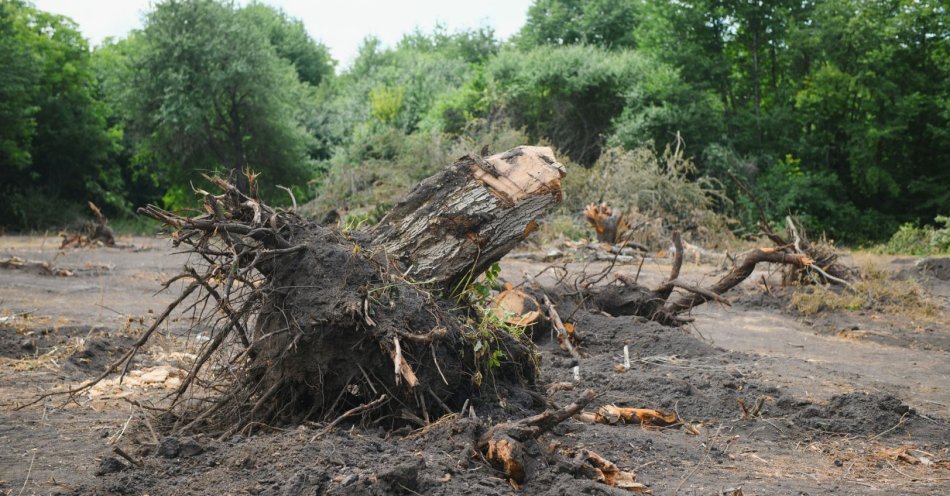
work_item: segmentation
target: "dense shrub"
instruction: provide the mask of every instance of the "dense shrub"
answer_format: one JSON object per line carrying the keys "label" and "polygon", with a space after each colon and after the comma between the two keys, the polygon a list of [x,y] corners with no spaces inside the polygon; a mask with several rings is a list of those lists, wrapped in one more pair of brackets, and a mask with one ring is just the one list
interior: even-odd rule
{"label": "dense shrub", "polygon": [[910,223],[902,224],[886,243],[876,247],[876,251],[889,254],[905,254],[921,256],[950,254],[950,216],[939,216],[934,220],[938,227],[930,226],[920,226]]}

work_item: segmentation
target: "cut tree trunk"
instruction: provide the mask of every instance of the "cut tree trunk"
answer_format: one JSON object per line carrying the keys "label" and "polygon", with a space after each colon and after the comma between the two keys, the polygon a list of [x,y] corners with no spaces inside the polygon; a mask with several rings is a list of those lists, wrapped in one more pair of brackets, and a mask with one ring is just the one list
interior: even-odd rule
{"label": "cut tree trunk", "polygon": [[500,259],[529,234],[538,228],[538,222],[561,198],[560,179],[567,173],[556,160],[551,148],[524,146],[485,158],[465,156],[452,166],[425,180],[387,214],[372,232],[374,246],[382,247],[407,269],[407,275],[418,281],[425,281],[449,293],[455,293]]}

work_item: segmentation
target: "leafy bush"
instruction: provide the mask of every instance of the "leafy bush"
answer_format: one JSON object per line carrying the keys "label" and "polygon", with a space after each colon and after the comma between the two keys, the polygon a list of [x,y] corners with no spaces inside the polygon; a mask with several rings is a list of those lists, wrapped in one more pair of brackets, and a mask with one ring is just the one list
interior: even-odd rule
{"label": "leafy bush", "polygon": [[876,247],[876,251],[888,254],[905,254],[919,256],[950,254],[950,216],[937,216],[935,222],[944,226],[940,227],[926,226],[921,227],[912,223],[906,223],[900,226],[887,242]]}
{"label": "leafy bush", "polygon": [[[705,157],[712,165],[710,172],[727,181],[730,186],[726,193],[737,201],[735,207],[719,208],[741,219],[747,232],[758,232],[759,204],[764,210],[765,216],[775,229],[781,229],[785,222],[785,217],[790,214],[797,216],[813,239],[823,235],[839,243],[858,243],[869,239],[883,239],[893,230],[895,223],[892,217],[875,210],[859,208],[848,199],[847,189],[835,173],[827,170],[815,170],[803,166],[800,160],[790,155],[778,160],[765,156],[759,157],[740,157],[724,147],[713,146],[706,149]],[[758,205],[727,175],[726,170],[730,171],[753,190],[758,199]],[[763,172],[761,163],[770,164],[765,166]]]}

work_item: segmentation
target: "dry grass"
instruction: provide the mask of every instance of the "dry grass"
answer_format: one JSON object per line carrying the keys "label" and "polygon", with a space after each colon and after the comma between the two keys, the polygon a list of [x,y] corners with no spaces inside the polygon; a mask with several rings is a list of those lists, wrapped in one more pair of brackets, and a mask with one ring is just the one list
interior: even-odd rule
{"label": "dry grass", "polygon": [[917,281],[910,279],[901,280],[893,277],[891,273],[868,263],[859,270],[859,279],[854,282],[854,291],[818,285],[802,286],[793,293],[789,307],[805,315],[811,315],[824,311],[846,310],[850,311],[871,310],[889,314],[918,318],[934,319],[941,316],[940,308]]}

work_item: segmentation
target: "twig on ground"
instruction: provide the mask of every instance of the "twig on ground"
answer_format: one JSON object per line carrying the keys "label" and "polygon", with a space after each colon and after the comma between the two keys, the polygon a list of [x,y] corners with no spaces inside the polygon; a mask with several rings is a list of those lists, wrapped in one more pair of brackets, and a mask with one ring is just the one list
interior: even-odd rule
{"label": "twig on ground", "polygon": [[320,437],[327,433],[348,417],[373,409],[385,402],[388,398],[386,394],[382,394],[379,398],[370,402],[351,409],[345,412],[325,427],[311,438],[309,442],[313,442]]}

